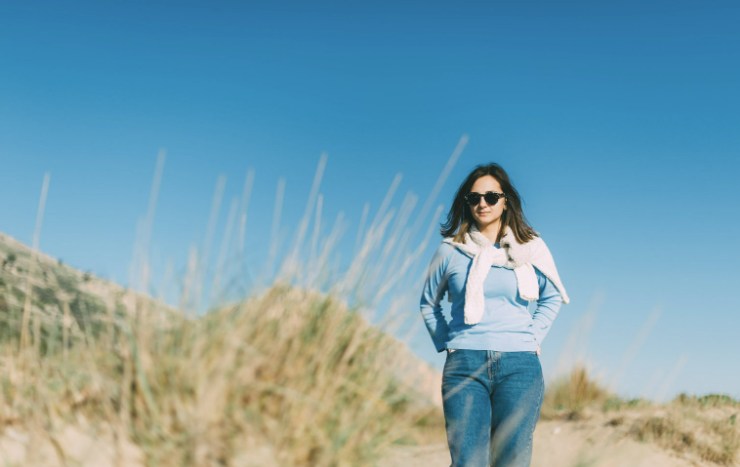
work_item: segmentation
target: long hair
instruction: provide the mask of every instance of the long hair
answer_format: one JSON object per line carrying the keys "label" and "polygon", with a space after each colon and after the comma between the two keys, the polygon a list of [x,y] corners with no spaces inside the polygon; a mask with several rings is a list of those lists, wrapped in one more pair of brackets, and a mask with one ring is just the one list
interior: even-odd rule
{"label": "long hair", "polygon": [[489,175],[497,180],[506,196],[507,209],[502,212],[500,227],[497,237],[497,241],[499,241],[508,225],[511,229],[516,239],[521,245],[539,236],[530,225],[523,214],[521,197],[510,181],[508,175],[501,166],[495,163],[490,164],[476,166],[463,182],[458,189],[447,217],[447,222],[441,225],[440,234],[446,238],[454,236],[454,242],[465,243],[465,235],[475,222],[470,210],[470,206],[465,201],[464,196],[470,192],[475,181],[482,176]]}

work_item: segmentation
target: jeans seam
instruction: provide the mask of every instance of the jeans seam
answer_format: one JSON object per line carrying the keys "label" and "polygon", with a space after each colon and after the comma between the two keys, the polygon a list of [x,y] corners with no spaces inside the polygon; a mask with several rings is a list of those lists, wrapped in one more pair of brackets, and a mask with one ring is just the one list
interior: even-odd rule
{"label": "jeans seam", "polygon": [[[543,402],[544,390],[544,380],[543,380],[541,385],[540,386],[539,400],[540,410],[537,411],[538,415],[538,419],[539,419],[539,413],[541,409],[541,407],[544,401]],[[530,452],[533,447],[533,438],[534,428],[530,434],[527,450],[527,452]],[[538,420],[535,420],[535,428],[538,421]]]}
{"label": "jeans seam", "polygon": [[487,353],[486,358],[487,356],[486,362],[489,379],[489,393],[491,393],[493,389],[494,385],[494,378],[495,374],[493,367],[493,359],[491,353],[491,351],[487,351]]}

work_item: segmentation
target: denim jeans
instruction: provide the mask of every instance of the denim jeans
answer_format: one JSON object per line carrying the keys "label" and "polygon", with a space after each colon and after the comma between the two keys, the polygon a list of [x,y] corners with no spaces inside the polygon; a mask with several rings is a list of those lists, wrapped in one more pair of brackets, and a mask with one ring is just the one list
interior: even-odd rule
{"label": "denim jeans", "polygon": [[444,366],[442,384],[443,407],[448,441],[453,467],[528,467],[531,461],[533,432],[538,419],[544,393],[544,382],[539,358],[535,352],[504,352],[481,350],[458,349],[449,351]]}

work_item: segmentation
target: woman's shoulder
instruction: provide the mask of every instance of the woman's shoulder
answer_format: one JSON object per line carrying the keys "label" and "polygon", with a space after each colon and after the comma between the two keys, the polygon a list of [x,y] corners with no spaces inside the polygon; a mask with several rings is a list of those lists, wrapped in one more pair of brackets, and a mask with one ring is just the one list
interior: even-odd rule
{"label": "woman's shoulder", "polygon": [[452,258],[454,254],[454,247],[444,242],[442,242],[437,248],[430,261],[430,270],[446,271],[447,268],[450,263]]}
{"label": "woman's shoulder", "polygon": [[462,251],[456,246],[447,239],[443,239],[443,240],[438,246],[435,252],[434,257],[437,261],[444,261],[445,264],[449,264],[450,262],[459,260],[460,256],[467,258],[466,254]]}
{"label": "woman's shoulder", "polygon": [[456,249],[456,247],[447,241],[447,239],[443,239],[443,240],[438,246],[434,255],[438,255],[448,257],[452,255]]}

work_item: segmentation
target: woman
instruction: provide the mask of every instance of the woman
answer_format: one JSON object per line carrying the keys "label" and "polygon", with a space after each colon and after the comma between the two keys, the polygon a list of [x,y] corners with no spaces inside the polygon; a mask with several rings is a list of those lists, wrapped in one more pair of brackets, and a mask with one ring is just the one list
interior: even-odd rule
{"label": "woman", "polygon": [[[444,239],[431,260],[421,299],[421,312],[437,352],[447,351],[442,380],[443,407],[452,467],[525,467],[530,465],[533,433],[543,399],[544,383],[539,358],[541,344],[561,306],[568,298],[546,245],[528,223],[523,215],[520,196],[499,164],[477,166],[459,187],[441,233]],[[440,303],[445,291],[452,303],[450,324],[445,320]],[[530,300],[538,304],[531,316],[528,309]]]}

